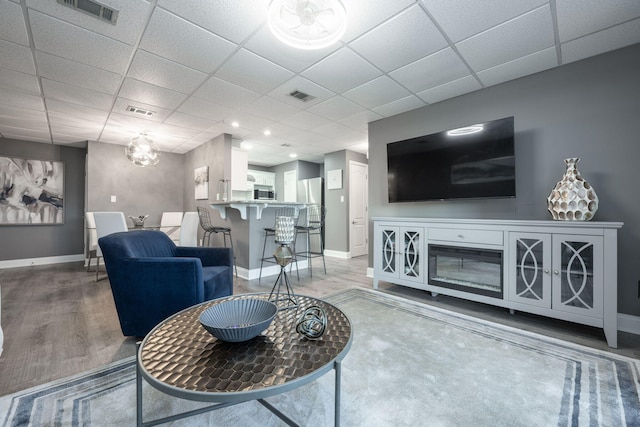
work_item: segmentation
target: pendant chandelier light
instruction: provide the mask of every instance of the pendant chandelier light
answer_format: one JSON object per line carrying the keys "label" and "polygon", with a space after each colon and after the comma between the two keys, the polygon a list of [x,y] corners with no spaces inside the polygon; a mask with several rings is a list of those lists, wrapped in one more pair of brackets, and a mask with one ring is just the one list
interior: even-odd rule
{"label": "pendant chandelier light", "polygon": [[346,10],[340,0],[272,0],[269,5],[267,21],[270,29],[274,36],[284,43],[295,48],[311,50],[327,47],[338,41],[345,32],[347,23]]}
{"label": "pendant chandelier light", "polygon": [[128,159],[136,165],[142,167],[150,165],[156,165],[159,161],[159,153],[153,144],[153,141],[145,134],[141,134],[141,135],[132,139],[125,149],[125,152]]}

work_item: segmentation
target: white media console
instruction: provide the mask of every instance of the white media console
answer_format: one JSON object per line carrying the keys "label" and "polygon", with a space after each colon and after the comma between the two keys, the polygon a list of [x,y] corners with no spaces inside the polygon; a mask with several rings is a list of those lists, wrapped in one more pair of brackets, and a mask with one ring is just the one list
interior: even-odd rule
{"label": "white media console", "polygon": [[442,294],[578,323],[603,328],[608,345],[617,348],[617,231],[624,224],[617,222],[568,222],[546,221],[449,219],[392,218],[378,217],[374,220],[374,289],[380,280]]}

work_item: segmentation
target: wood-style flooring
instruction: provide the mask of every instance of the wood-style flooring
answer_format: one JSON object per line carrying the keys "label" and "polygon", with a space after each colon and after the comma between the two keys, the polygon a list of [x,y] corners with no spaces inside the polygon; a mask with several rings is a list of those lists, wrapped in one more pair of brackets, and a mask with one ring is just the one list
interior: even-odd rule
{"label": "wood-style flooring", "polygon": [[[106,273],[101,272],[102,280],[95,282],[95,272],[87,272],[81,262],[0,270],[0,290],[2,294],[1,325],[5,334],[4,351],[0,358],[0,396],[99,367],[135,354],[136,339],[124,337],[121,332]],[[444,296],[435,297],[426,292],[381,282],[380,291],[489,320],[601,349],[608,350],[602,330],[521,313],[509,314],[507,310]],[[354,286],[372,288],[372,279],[367,277],[367,256],[348,260],[326,257],[327,274],[323,273],[320,259],[314,261],[313,278],[309,277],[307,270],[301,270],[299,282],[292,273],[291,281],[296,293],[319,297]],[[235,278],[234,293],[269,292],[276,276],[251,281]],[[619,332],[619,348],[614,352],[636,358],[640,357],[640,336]],[[429,337],[415,337],[425,340]]]}

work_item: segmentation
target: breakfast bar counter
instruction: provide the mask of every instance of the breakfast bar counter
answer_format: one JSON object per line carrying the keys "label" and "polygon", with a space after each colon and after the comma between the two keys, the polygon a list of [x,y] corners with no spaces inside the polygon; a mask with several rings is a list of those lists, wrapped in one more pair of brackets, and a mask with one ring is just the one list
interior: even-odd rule
{"label": "breakfast bar counter", "polygon": [[[268,238],[265,246],[264,235],[265,237],[264,227],[274,227],[277,208],[288,207],[293,207],[300,211],[306,210],[306,204],[293,202],[285,202],[270,200],[232,200],[223,202],[211,202],[210,206],[213,211],[211,215],[211,220],[214,226],[229,227],[232,235],[238,275],[249,280],[260,277],[260,267],[263,250],[266,258],[275,251],[275,244],[273,236]],[[262,274],[262,279],[270,284],[274,281],[281,268],[275,264],[265,262]],[[222,235],[211,235],[211,246],[224,246]],[[305,242],[303,238],[296,249],[300,251],[304,249]],[[306,261],[301,261],[297,268],[302,269],[306,267]]]}

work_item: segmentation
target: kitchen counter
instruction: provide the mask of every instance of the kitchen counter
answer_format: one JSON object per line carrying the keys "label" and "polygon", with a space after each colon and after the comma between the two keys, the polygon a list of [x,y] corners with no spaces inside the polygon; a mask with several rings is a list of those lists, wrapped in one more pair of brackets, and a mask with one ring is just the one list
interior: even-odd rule
{"label": "kitchen counter", "polygon": [[228,208],[235,209],[240,212],[241,219],[246,220],[249,218],[249,208],[256,207],[256,219],[260,220],[262,217],[262,211],[267,208],[271,207],[275,208],[282,207],[289,207],[293,206],[299,210],[306,208],[305,204],[294,202],[284,202],[273,200],[231,200],[233,201],[219,202],[215,202],[211,203],[211,207],[219,212],[222,219],[226,219],[227,215],[226,210]]}

